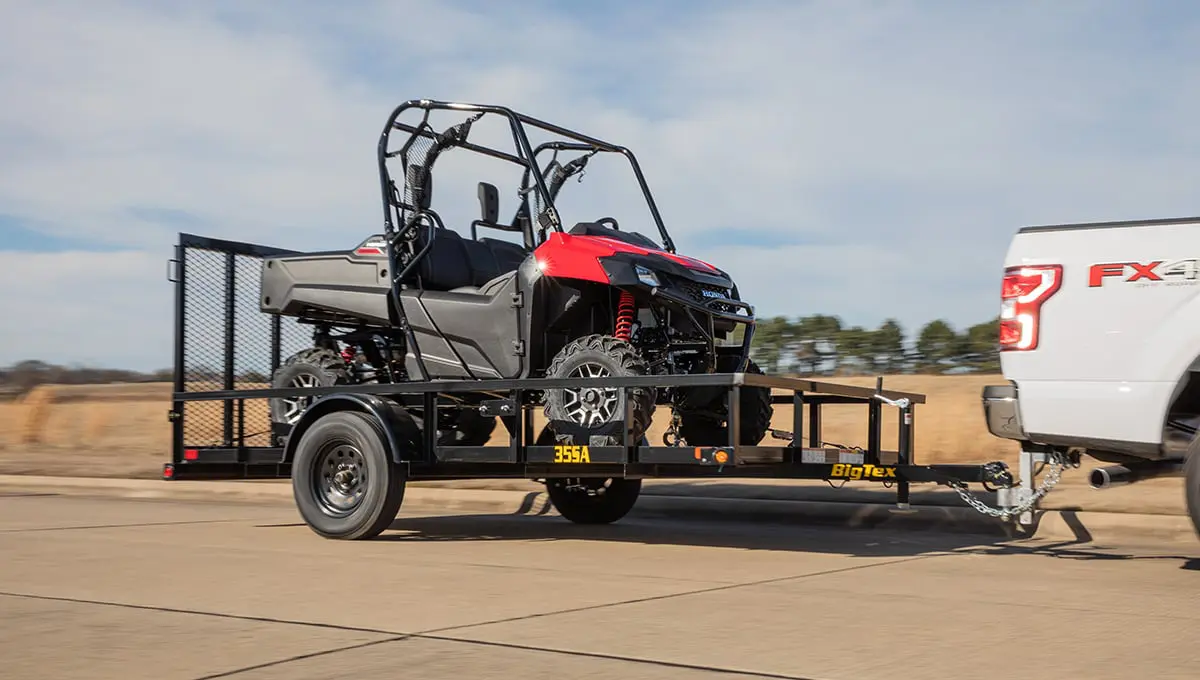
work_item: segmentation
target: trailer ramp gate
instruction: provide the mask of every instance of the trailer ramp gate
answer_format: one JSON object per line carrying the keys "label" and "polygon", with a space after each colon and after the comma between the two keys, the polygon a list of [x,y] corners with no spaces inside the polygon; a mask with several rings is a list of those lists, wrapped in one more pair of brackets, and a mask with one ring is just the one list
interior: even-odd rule
{"label": "trailer ramp gate", "polygon": [[[290,467],[283,459],[286,431],[272,431],[269,409],[270,398],[357,393],[388,397],[431,413],[456,395],[487,393],[483,415],[517,416],[517,424],[505,443],[474,447],[440,445],[427,433],[424,450],[408,461],[408,479],[593,477],[780,478],[881,483],[896,489],[896,504],[907,509],[911,483],[937,483],[953,487],[970,507],[1004,520],[1021,515],[1024,523],[1042,493],[1001,493],[1002,508],[990,508],[969,494],[966,484],[977,483],[990,490],[1011,490],[1017,485],[1003,461],[977,465],[918,465],[914,459],[915,405],[926,402],[924,395],[884,390],[880,378],[875,389],[756,374],[718,374],[634,377],[423,382],[350,385],[322,388],[271,389],[271,377],[286,357],[313,345],[313,327],[259,309],[261,258],[295,251],[186,234],[181,234],[167,276],[175,287],[174,393],[169,418],[172,424],[171,462],[164,464],[163,479],[289,478]],[[584,383],[594,387],[683,386],[728,386],[729,445],[700,447],[631,441],[627,431],[623,446],[538,446],[534,434],[534,412],[540,410],[537,395],[547,389],[578,386]],[[772,430],[768,436],[782,442],[775,446],[738,445],[738,399],[741,386],[771,387],[775,405],[792,405],[791,431]],[[827,405],[858,405],[867,411],[866,447],[832,445],[822,439],[822,408]],[[885,406],[896,410],[896,450],[882,449]],[[1067,461],[1047,461],[1059,471]]]}

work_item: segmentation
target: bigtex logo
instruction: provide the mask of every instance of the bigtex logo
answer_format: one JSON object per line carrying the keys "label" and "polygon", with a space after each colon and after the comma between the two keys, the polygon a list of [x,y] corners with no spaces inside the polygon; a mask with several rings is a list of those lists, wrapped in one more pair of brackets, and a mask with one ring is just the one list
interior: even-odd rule
{"label": "bigtex logo", "polygon": [[830,478],[857,480],[866,479],[896,479],[896,468],[888,466],[877,466],[870,464],[861,465],[845,464],[838,463],[832,466]]}

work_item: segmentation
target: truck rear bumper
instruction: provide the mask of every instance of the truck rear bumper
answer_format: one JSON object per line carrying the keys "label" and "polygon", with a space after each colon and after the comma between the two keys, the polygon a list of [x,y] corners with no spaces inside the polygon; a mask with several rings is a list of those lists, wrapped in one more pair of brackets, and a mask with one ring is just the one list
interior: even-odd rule
{"label": "truck rear bumper", "polygon": [[989,432],[994,436],[1007,439],[1018,440],[1028,440],[1021,418],[1017,388],[1015,384],[985,386],[982,393],[982,399],[985,418]]}

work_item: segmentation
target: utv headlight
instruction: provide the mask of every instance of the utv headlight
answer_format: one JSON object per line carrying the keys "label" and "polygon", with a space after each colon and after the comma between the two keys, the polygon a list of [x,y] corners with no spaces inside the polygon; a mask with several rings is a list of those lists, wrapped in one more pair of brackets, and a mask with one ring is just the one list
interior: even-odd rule
{"label": "utv headlight", "polygon": [[639,281],[643,284],[652,287],[656,287],[660,286],[659,280],[655,273],[644,266],[636,265],[635,268],[635,272]]}

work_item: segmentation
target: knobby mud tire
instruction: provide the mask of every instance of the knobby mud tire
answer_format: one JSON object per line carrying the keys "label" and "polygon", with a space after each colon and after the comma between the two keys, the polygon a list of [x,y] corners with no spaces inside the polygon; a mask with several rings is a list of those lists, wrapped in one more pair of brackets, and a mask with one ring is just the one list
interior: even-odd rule
{"label": "knobby mud tire", "polygon": [[[296,353],[287,359],[272,377],[271,388],[280,389],[295,388],[294,384],[298,379],[307,378],[314,382],[316,387],[329,387],[350,382],[350,374],[343,358],[332,350],[320,348],[310,348]],[[271,423],[289,424],[288,413],[288,400],[281,398],[273,398],[268,401]],[[305,407],[311,403],[312,398],[297,398]]]}
{"label": "knobby mud tire", "polygon": [[[630,343],[611,336],[595,334],[582,337],[567,343],[552,361],[546,372],[547,378],[567,378],[579,367],[589,364],[599,366],[607,370],[609,375],[619,377],[648,375],[647,363]],[[614,415],[598,426],[588,427],[576,422],[571,425],[571,429],[578,428],[578,432],[555,432],[556,443],[569,445],[586,444],[593,446],[619,446],[624,442],[620,425],[625,413],[624,396],[619,393]],[[656,391],[650,387],[638,387],[627,391],[632,403],[631,441],[640,441],[650,427],[655,409]],[[565,404],[568,391],[563,389],[548,389],[545,395],[544,413],[553,430],[554,422],[571,421]]]}
{"label": "knobby mud tire", "polygon": [[[680,413],[679,435],[691,446],[727,446],[729,442],[727,420],[723,401],[713,401],[706,410],[684,411]],[[739,402],[740,414],[740,445],[757,446],[770,430],[774,411],[770,388],[741,386]],[[744,373],[763,374],[763,372],[752,360],[748,360]],[[728,390],[722,390],[719,400],[724,400]],[[727,372],[722,366],[717,367],[722,372]]]}

